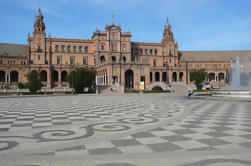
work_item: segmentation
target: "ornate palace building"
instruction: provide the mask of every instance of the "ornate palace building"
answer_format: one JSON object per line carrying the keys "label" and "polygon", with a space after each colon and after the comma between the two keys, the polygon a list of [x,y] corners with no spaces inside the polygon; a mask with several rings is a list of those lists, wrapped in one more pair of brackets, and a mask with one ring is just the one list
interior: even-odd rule
{"label": "ornate palace building", "polygon": [[166,90],[169,83],[190,84],[189,73],[192,69],[205,69],[209,74],[209,80],[213,85],[218,86],[223,85],[228,70],[230,70],[230,60],[234,61],[238,55],[242,61],[246,59],[251,62],[251,51],[179,51],[178,47],[178,43],[175,42],[171,27],[167,19],[163,32],[162,42],[158,43],[134,42],[130,41],[132,36],[131,32],[122,32],[121,27],[114,24],[105,27],[105,31],[96,30],[93,34],[91,39],[86,40],[74,39],[52,38],[45,33],[45,24],[39,8],[34,25],[33,36],[28,35],[27,45],[11,44],[0,43],[0,84],[14,87],[19,82],[26,82],[26,74],[34,69],[39,72],[42,83],[45,88],[60,88],[69,87],[66,78],[67,74],[75,68],[82,67],[95,68],[97,72],[96,84],[105,86],[108,85],[116,85],[125,88],[133,88],[137,90],[140,88],[140,82],[144,82],[145,89],[149,90],[155,87],[159,87]]}

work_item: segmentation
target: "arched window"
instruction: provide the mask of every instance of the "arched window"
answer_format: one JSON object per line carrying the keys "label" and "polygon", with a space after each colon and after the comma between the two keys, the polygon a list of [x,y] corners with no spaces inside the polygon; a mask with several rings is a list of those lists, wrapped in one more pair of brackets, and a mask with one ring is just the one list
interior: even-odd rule
{"label": "arched window", "polygon": [[59,52],[59,49],[57,44],[55,47],[55,52]]}
{"label": "arched window", "polygon": [[148,53],[148,50],[146,48],[145,50],[145,55],[149,54]]}
{"label": "arched window", "polygon": [[126,58],[127,57],[123,56],[123,62],[126,63]]}
{"label": "arched window", "polygon": [[156,56],[158,53],[157,49],[156,48],[154,52]]}
{"label": "arched window", "polygon": [[83,52],[82,51],[82,46],[79,46],[79,53]]}
{"label": "arched window", "polygon": [[101,45],[101,50],[104,50],[104,44]]}
{"label": "arched window", "polygon": [[126,46],[124,44],[122,47],[122,51],[125,52],[126,50]]}
{"label": "arched window", "polygon": [[152,55],[153,51],[152,53],[152,49],[150,49],[150,55]]}
{"label": "arched window", "polygon": [[65,50],[64,44],[63,46],[62,44],[61,51],[62,52],[66,51]]}
{"label": "arched window", "polygon": [[76,46],[73,46],[73,51],[75,54],[76,50]]}
{"label": "arched window", "polygon": [[112,51],[115,51],[115,46],[113,42],[112,45]]}
{"label": "arched window", "polygon": [[153,66],[156,66],[156,59],[154,59],[153,62]]}
{"label": "arched window", "polygon": [[116,63],[116,57],[114,56],[112,56],[112,63]]}
{"label": "arched window", "polygon": [[103,56],[101,56],[100,59],[101,62],[105,62],[105,57]]}
{"label": "arched window", "polygon": [[150,82],[152,82],[152,72],[150,72]]}
{"label": "arched window", "polygon": [[69,53],[71,50],[70,46],[67,47],[67,52]]}
{"label": "arched window", "polygon": [[85,46],[85,53],[88,53],[88,46]]}

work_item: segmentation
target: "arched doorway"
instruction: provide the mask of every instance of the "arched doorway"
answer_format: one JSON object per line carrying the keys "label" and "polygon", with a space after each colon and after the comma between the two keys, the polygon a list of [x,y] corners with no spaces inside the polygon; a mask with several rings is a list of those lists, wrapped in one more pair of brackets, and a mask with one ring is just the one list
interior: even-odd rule
{"label": "arched doorway", "polygon": [[150,72],[150,82],[152,82],[152,72]]}
{"label": "arched doorway", "polygon": [[177,73],[175,72],[173,72],[172,77],[172,82],[177,82]]}
{"label": "arched doorway", "polygon": [[215,73],[209,73],[209,81],[211,81],[215,80]]}
{"label": "arched doorway", "polygon": [[11,71],[10,76],[10,82],[18,82],[18,72],[16,71]]}
{"label": "arched doorway", "polygon": [[162,81],[165,82],[167,81],[167,72],[163,72],[162,75]]}
{"label": "arched doorway", "polygon": [[180,72],[179,75],[179,81],[182,82],[183,80],[183,72]]}
{"label": "arched doorway", "polygon": [[0,82],[5,82],[5,71],[0,70]]}
{"label": "arched doorway", "polygon": [[219,73],[218,76],[219,81],[223,80],[224,82],[225,74],[223,73]]}
{"label": "arched doorway", "polygon": [[161,73],[157,72],[155,74],[155,81],[158,82],[160,81],[160,74]]}
{"label": "arched doorway", "polygon": [[131,69],[127,69],[129,70],[126,70],[125,75],[125,88],[134,88],[133,72]]}
{"label": "arched doorway", "polygon": [[64,83],[62,82],[67,82],[67,71],[63,71],[61,74],[61,82]]}
{"label": "arched doorway", "polygon": [[47,82],[47,72],[44,70],[43,69],[40,73],[40,78],[42,85],[46,86]]}
{"label": "arched doorway", "polygon": [[58,72],[55,70],[53,70],[52,73],[52,85],[54,86],[58,84]]}

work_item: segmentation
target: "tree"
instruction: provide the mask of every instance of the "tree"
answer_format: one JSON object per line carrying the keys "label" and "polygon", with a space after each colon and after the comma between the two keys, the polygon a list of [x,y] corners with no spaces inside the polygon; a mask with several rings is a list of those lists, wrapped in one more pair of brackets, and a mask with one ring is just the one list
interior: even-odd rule
{"label": "tree", "polygon": [[28,83],[26,85],[28,89],[29,89],[31,94],[35,94],[37,91],[38,90],[41,88],[41,83],[39,79],[39,75],[37,71],[33,70],[29,73],[28,73],[27,77]]}
{"label": "tree", "polygon": [[190,73],[190,80],[193,81],[194,81],[194,83],[199,91],[200,90],[202,89],[202,82],[206,80],[205,79],[208,77],[208,73],[204,71],[206,70],[204,69],[198,69],[200,70],[193,69]]}
{"label": "tree", "polygon": [[70,72],[68,76],[67,75],[67,80],[69,83],[71,85],[69,86],[74,88],[76,93],[80,93],[83,92],[85,87],[89,87],[87,88],[91,89],[91,86],[94,85],[95,81],[96,71],[94,69],[80,68],[76,68],[74,71]]}

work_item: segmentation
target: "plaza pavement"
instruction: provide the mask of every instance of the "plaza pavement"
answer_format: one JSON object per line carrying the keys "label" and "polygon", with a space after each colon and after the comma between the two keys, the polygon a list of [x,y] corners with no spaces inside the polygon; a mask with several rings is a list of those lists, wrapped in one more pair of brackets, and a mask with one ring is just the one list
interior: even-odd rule
{"label": "plaza pavement", "polygon": [[7,166],[122,166],[226,166],[244,166],[251,165],[251,102],[234,101],[217,99],[213,100],[191,99],[182,94],[127,94],[119,96],[101,96],[97,95],[36,97],[16,98],[0,98],[0,166]]}

